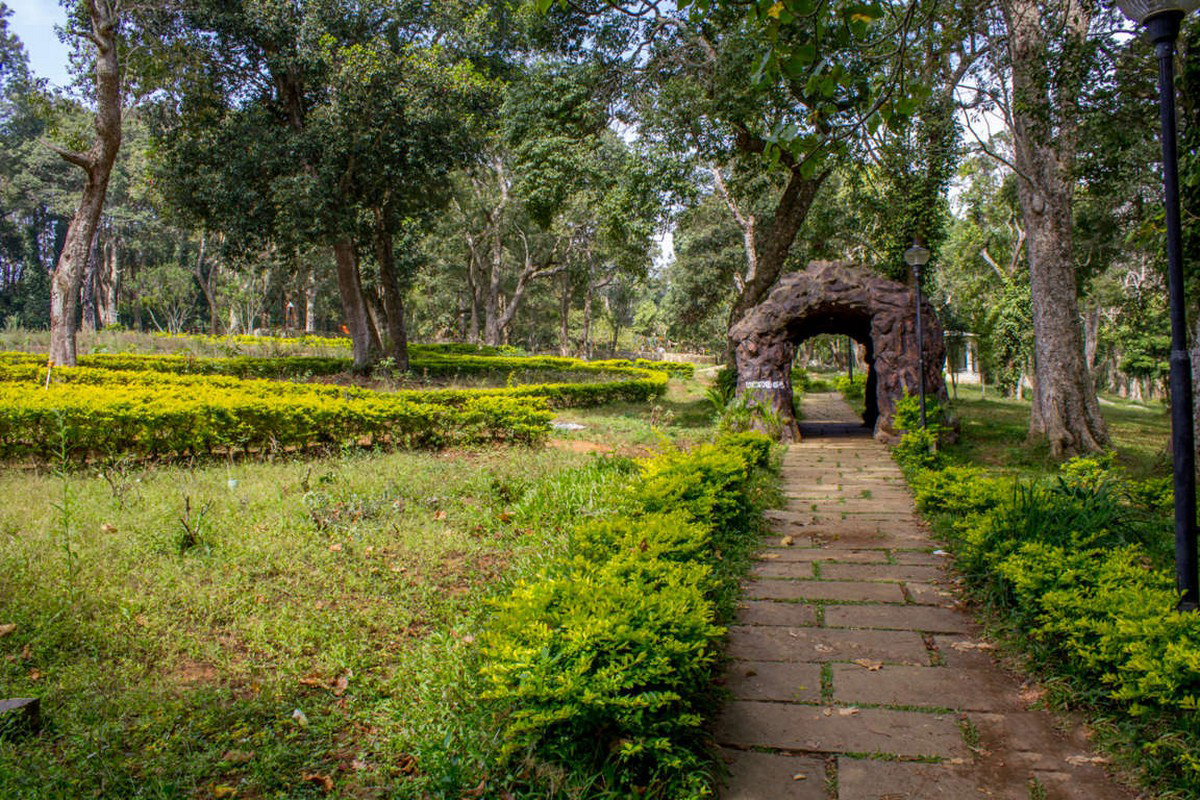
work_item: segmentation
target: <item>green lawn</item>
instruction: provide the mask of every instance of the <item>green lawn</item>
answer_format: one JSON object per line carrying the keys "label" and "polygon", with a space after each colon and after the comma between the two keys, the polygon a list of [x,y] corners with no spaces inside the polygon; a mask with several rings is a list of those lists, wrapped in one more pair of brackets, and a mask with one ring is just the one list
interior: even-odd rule
{"label": "green lawn", "polygon": [[477,702],[473,644],[490,596],[562,546],[563,531],[582,514],[603,511],[612,487],[624,481],[629,462],[585,450],[638,454],[658,449],[668,440],[697,441],[708,433],[709,414],[701,386],[673,380],[670,394],[654,407],[631,405],[563,413],[588,427],[540,449],[507,448],[428,453],[348,451],[331,458],[170,466],[125,463],[60,474],[9,468],[0,472],[0,624],[17,626],[0,640],[0,697],[41,696],[46,729],[40,736],[0,739],[0,798],[133,797],[457,797],[480,782],[481,762],[496,749],[495,732]]}
{"label": "green lawn", "polygon": [[[960,437],[957,443],[946,448],[947,453],[955,462],[976,463],[994,469],[1030,477],[1057,471],[1057,462],[1050,458],[1047,445],[1028,443],[1029,402],[1008,399],[966,399],[961,397],[949,405],[960,426]],[[1170,472],[1170,463],[1167,448],[1170,432],[1170,420],[1165,407],[1104,402],[1101,407],[1102,415],[1107,423],[1119,464],[1135,479]]]}

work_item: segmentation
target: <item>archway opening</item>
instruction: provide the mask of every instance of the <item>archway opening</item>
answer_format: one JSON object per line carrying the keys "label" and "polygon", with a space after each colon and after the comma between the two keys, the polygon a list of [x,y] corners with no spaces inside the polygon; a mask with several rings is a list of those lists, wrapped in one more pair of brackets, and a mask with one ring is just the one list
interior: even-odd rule
{"label": "archway opening", "polygon": [[866,380],[864,390],[864,409],[862,417],[865,426],[873,428],[880,415],[877,393],[878,377],[875,368],[875,349],[871,331],[871,316],[862,309],[833,304],[817,309],[811,314],[791,320],[785,328],[787,335],[793,344],[797,359],[804,350],[803,344],[811,339],[824,335],[847,338],[863,348]]}

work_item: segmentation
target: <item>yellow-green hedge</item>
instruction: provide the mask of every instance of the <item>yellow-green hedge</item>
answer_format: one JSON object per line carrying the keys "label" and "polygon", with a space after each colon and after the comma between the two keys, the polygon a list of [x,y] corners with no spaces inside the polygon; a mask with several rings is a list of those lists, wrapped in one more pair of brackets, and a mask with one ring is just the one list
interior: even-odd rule
{"label": "yellow-green hedge", "polygon": [[312,445],[378,443],[395,446],[432,447],[496,441],[535,443],[546,437],[552,415],[539,399],[489,396],[473,398],[455,406],[417,401],[386,395],[295,393],[272,396],[256,388],[217,383],[208,387],[198,383],[163,384],[158,386],[78,383],[53,384],[47,389],[19,383],[0,383],[0,457],[47,460],[57,458],[63,446],[71,458],[129,453],[151,456],[187,456],[217,452],[240,452],[306,448]]}

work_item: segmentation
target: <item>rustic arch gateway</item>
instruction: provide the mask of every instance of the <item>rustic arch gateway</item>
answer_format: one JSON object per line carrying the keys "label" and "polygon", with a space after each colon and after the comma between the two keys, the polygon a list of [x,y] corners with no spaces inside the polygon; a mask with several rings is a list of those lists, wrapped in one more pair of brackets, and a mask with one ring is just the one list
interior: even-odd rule
{"label": "rustic arch gateway", "polygon": [[[766,298],[731,329],[737,371],[739,396],[748,393],[775,409],[785,423],[784,438],[796,438],[798,430],[794,416],[790,374],[797,344],[818,334],[848,335],[865,346],[868,369],[864,422],[874,428],[876,439],[891,440],[896,435],[892,425],[896,402],[906,393],[916,394],[919,390],[919,359],[915,313],[915,290],[865,269],[843,262],[813,262],[805,271],[786,274]],[[945,356],[943,332],[939,321],[928,301],[922,304],[926,395],[944,402],[948,399],[942,373]]]}

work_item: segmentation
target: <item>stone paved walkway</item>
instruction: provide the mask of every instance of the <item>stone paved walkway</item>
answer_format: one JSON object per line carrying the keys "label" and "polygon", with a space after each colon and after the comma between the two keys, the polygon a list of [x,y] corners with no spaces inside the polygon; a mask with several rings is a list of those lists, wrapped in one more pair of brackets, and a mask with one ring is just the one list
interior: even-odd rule
{"label": "stone paved walkway", "polygon": [[805,439],[789,448],[782,465],[787,508],[769,513],[772,531],[748,585],[738,621],[730,630],[730,665],[726,680],[732,697],[718,721],[715,734],[731,770],[725,800],[969,800],[988,797],[1018,800],[1127,800],[1133,796],[1108,781],[1081,731],[1057,731],[1048,713],[1035,709],[1037,691],[1020,685],[996,666],[971,619],[959,609],[934,545],[914,515],[911,495],[887,450],[854,425],[853,412],[834,394],[817,394],[804,399]]}

